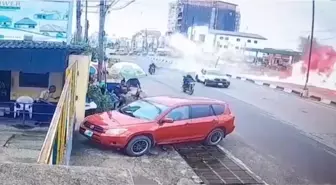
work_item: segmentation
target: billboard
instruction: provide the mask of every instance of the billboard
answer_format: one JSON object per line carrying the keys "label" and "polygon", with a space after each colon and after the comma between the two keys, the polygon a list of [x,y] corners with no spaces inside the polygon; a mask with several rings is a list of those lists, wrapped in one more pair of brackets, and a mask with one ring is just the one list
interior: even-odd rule
{"label": "billboard", "polygon": [[73,6],[72,0],[0,0],[0,40],[23,40],[25,37],[32,38],[33,40],[42,41],[70,42],[72,34],[71,33],[72,24]]}

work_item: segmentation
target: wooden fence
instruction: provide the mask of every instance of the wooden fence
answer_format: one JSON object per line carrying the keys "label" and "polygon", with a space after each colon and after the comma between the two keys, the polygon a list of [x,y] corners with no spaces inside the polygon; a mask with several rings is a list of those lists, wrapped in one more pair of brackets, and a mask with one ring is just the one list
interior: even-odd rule
{"label": "wooden fence", "polygon": [[76,90],[76,85],[78,69],[78,63],[77,61],[66,69],[66,75],[65,81],[61,95],[54,114],[47,134],[38,158],[38,163],[43,164],[51,164],[53,165],[64,164],[70,159],[65,159],[69,156],[66,154],[69,147],[67,147],[72,141],[72,136],[75,124],[75,112]]}

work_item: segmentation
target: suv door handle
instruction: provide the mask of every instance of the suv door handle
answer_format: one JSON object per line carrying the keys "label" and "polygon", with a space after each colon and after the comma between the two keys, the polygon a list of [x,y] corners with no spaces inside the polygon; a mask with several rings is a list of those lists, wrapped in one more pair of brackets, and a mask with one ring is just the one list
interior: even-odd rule
{"label": "suv door handle", "polygon": [[212,120],[213,123],[218,123],[218,120]]}

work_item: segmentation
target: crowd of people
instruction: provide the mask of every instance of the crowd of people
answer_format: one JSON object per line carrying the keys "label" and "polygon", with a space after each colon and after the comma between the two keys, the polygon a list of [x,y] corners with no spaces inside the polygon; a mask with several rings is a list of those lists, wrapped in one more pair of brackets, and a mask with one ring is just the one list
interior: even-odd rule
{"label": "crowd of people", "polygon": [[[95,80],[93,76],[90,76],[89,90],[88,91],[87,97],[88,101],[94,101],[97,105],[98,107],[103,106],[101,107],[106,107],[108,109],[115,109],[125,104],[138,99],[141,97],[144,97],[144,93],[143,91],[142,93],[140,80],[138,78],[134,78],[126,80],[125,78],[122,79],[118,82],[113,83],[109,83],[103,82],[99,83]],[[112,105],[111,106],[107,105],[109,101]],[[106,111],[106,109],[102,109],[101,111]],[[99,93],[94,91],[98,91],[97,90],[100,91]],[[100,98],[100,96],[104,97],[105,98]],[[96,90],[92,90],[92,89],[96,89]]]}

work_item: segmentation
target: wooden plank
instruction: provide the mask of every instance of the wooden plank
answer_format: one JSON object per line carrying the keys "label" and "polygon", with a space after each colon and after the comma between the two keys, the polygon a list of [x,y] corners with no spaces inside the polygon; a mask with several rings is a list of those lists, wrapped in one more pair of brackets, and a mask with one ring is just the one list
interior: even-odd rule
{"label": "wooden plank", "polygon": [[62,109],[63,106],[65,101],[66,91],[68,91],[70,83],[70,77],[71,76],[67,77],[67,78],[64,86],[58,103],[53,117],[46,136],[45,140],[41,149],[40,154],[38,158],[38,163],[44,164],[48,164],[48,161],[51,154],[52,149],[56,134],[57,130],[58,122],[60,118]]}
{"label": "wooden plank", "polygon": [[[61,156],[61,148],[62,142],[61,144],[62,136],[61,138],[62,129],[61,131],[62,127],[62,125],[63,109],[61,112],[60,119],[58,120],[57,127],[57,143],[56,164],[60,164],[59,163]],[[61,108],[64,109],[64,106]]]}
{"label": "wooden plank", "polygon": [[[65,150],[65,141],[67,136],[66,131],[66,126],[72,125],[68,122],[63,122],[70,119],[66,118],[74,114],[74,110],[75,92],[76,81],[78,61],[77,61],[72,64],[66,69],[66,80],[58,103],[56,109],[49,127],[49,129],[45,139],[41,150],[37,162],[43,164],[48,164],[52,161],[50,159],[52,152],[58,152],[57,159],[57,164],[62,161],[64,156]],[[55,140],[58,133],[57,131],[60,131],[58,136],[59,140],[58,144],[57,151],[53,150],[54,145],[56,144]],[[65,111],[70,108],[69,112]],[[65,116],[65,112],[69,113]],[[68,109],[67,106],[68,103]]]}

